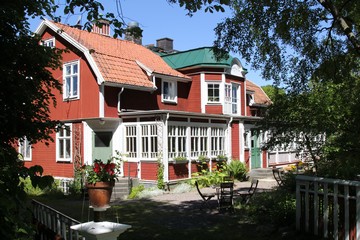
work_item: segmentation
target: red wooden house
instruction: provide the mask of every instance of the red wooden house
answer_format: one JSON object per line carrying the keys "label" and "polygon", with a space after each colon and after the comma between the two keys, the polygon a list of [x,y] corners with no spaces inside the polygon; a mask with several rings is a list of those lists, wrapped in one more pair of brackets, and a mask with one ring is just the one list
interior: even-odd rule
{"label": "red wooden house", "polygon": [[[142,181],[157,181],[157,160],[163,161],[164,166],[164,181],[169,182],[189,178],[197,169],[196,160],[202,157],[208,158],[210,170],[216,163],[219,155],[245,162],[250,169],[269,167],[269,154],[260,148],[265,135],[254,128],[254,123],[260,119],[262,110],[271,102],[262,89],[246,79],[246,70],[237,58],[230,57],[222,61],[216,61],[211,48],[201,48],[180,52],[171,51],[172,40],[167,38],[158,40],[157,52],[131,41],[116,39],[109,36],[109,26],[105,24],[102,28],[94,28],[93,32],[84,31],[77,28],[44,20],[35,32],[41,36],[43,46],[70,49],[62,55],[63,68],[52,71],[54,76],[63,83],[63,93],[55,93],[58,100],[56,108],[50,110],[52,118],[64,122],[67,127],[62,129],[52,136],[55,141],[47,145],[38,143],[30,147],[25,142],[19,145],[27,166],[38,164],[43,166],[45,173],[58,178],[73,179],[75,166],[85,163],[91,164],[94,159],[107,159],[118,151],[124,154],[126,160],[122,164],[122,175],[138,178]],[[181,164],[176,163],[177,157],[185,157],[187,161]]]}

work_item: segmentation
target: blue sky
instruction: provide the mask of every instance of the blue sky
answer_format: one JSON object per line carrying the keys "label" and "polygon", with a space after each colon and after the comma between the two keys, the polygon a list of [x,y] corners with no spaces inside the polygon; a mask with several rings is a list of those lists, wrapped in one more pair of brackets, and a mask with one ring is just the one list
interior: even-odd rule
{"label": "blue sky", "polygon": [[[143,45],[156,44],[156,40],[161,38],[168,37],[174,40],[174,49],[179,50],[185,50],[207,46],[212,46],[215,36],[214,29],[218,23],[231,14],[229,10],[224,13],[205,13],[201,11],[190,17],[186,15],[186,10],[176,5],[171,5],[165,0],[158,0],[154,1],[144,0],[121,0],[121,8],[125,23],[136,21],[143,30],[143,37],[142,41]],[[247,79],[248,79],[261,86],[266,85],[271,83],[262,80],[259,73],[251,69],[250,65],[243,61],[240,55],[231,53],[233,56],[239,58],[243,66],[248,69]],[[106,0],[102,1],[106,11],[117,13],[117,9],[115,0]],[[78,20],[79,15],[71,15],[62,17],[62,23],[69,24],[73,24]],[[31,30],[35,30],[41,20],[35,20],[31,22]],[[85,22],[84,18],[81,22]]]}

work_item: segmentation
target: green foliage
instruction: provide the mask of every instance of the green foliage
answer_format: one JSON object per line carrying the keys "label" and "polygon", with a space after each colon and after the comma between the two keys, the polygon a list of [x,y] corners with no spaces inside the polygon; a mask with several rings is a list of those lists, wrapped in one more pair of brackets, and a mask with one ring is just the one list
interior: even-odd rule
{"label": "green foliage", "polygon": [[137,198],[140,193],[141,192],[145,190],[145,189],[144,185],[139,185],[135,187],[134,186],[131,190],[131,193],[129,194],[128,199],[133,199]]}
{"label": "green foliage", "polygon": [[272,102],[274,102],[277,97],[277,95],[283,95],[285,94],[285,90],[276,86],[272,85],[266,85],[261,87],[263,90],[265,92]]}
{"label": "green foliage", "polygon": [[164,177],[164,163],[163,165],[162,160],[160,157],[157,162],[158,166],[157,171],[157,186],[159,189],[163,189],[165,188]]}
{"label": "green foliage", "polygon": [[[190,178],[190,183],[193,187],[195,185],[195,181],[197,181],[200,187],[208,187],[210,186],[219,184],[223,179],[226,176],[228,176],[228,174],[223,167],[218,169],[213,169],[210,173],[209,169],[201,169],[201,171],[197,172],[192,174],[193,178],[191,180]],[[202,166],[202,164],[198,164],[200,165],[201,168]]]}
{"label": "green foliage", "polygon": [[271,192],[258,193],[253,197],[250,205],[248,205],[249,214],[254,220],[260,224],[266,224],[271,223],[279,227],[289,226],[289,225],[294,223],[296,214],[296,202],[295,195],[283,189],[280,188],[276,190]]}
{"label": "green foliage", "polygon": [[241,162],[238,160],[233,160],[227,165],[226,166],[226,170],[228,174],[228,175],[232,176],[236,179],[241,181],[246,179],[246,175],[247,171],[245,164]]}
{"label": "green foliage", "polygon": [[97,159],[94,160],[93,165],[84,165],[83,168],[86,178],[86,182],[91,184],[95,184],[97,182],[113,182],[117,179],[117,175],[116,173],[120,166],[116,163],[112,162],[112,158],[108,159],[106,163],[103,163],[101,160]]}

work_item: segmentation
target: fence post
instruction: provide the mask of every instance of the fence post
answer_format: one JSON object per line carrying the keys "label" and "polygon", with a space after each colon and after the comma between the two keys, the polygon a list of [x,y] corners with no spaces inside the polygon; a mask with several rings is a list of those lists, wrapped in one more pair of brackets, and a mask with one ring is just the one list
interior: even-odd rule
{"label": "fence post", "polygon": [[296,230],[298,231],[302,230],[300,229],[301,225],[300,221],[301,219],[301,198],[300,185],[301,183],[298,179],[296,182]]}

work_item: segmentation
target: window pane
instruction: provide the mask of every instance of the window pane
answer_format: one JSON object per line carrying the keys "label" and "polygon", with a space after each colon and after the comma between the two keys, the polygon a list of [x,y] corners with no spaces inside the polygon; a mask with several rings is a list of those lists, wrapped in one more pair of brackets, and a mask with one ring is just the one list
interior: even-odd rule
{"label": "window pane", "polygon": [[78,94],[78,80],[77,76],[74,76],[73,79],[73,88],[72,95],[75,96]]}
{"label": "window pane", "polygon": [[78,66],[79,65],[75,64],[73,66],[73,74],[77,74],[78,72]]}

